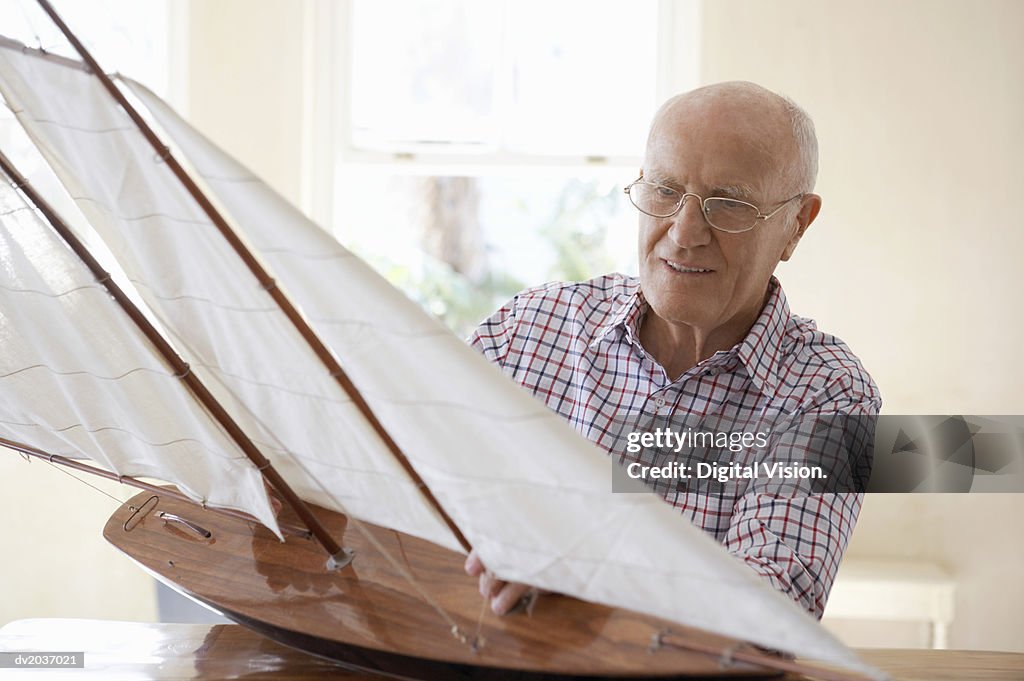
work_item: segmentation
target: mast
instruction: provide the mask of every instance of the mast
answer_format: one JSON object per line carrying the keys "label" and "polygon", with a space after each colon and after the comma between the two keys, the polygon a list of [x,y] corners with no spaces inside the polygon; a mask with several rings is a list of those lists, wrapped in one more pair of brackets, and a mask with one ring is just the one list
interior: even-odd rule
{"label": "mast", "polygon": [[363,396],[333,355],[291,301],[277,285],[275,281],[234,231],[208,198],[146,122],[102,69],[93,57],[56,12],[48,0],[37,0],[42,8],[69,41],[104,87],[136,125],[142,134],[196,202],[265,290],[272,298],[332,376],[415,484],[429,504],[433,506],[466,553],[472,550],[469,542],[381,423]]}
{"label": "mast", "polygon": [[87,267],[150,342],[198,400],[224,429],[229,436],[295,512],[329,554],[328,569],[339,569],[351,562],[354,554],[338,545],[305,503],[293,490],[204,384],[168,342],[123,291],[49,204],[20,173],[0,150],[0,168],[43,215],[54,230]]}

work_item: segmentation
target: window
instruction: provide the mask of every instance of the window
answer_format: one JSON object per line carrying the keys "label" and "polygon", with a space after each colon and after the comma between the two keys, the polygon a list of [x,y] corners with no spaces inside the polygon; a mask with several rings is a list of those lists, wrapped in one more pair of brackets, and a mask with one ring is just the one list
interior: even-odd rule
{"label": "window", "polygon": [[333,142],[330,221],[338,237],[460,334],[466,335],[480,319],[522,288],[553,280],[578,280],[611,271],[635,271],[636,214],[621,191],[637,174],[649,121],[657,104],[669,94],[692,87],[696,79],[696,2],[661,0],[353,0],[337,10],[333,58],[330,82],[335,92]]}

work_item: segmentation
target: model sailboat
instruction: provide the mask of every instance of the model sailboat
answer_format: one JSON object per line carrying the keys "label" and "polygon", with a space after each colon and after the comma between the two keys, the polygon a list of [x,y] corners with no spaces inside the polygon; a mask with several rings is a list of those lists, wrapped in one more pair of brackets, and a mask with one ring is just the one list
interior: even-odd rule
{"label": "model sailboat", "polygon": [[[168,481],[204,508],[160,498],[162,521],[143,502],[118,512],[105,534],[147,568],[235,619],[301,647],[351,663],[411,678],[500,678],[499,669],[524,675],[571,674],[659,678],[721,672],[718,653],[758,663],[745,673],[791,664],[776,656],[732,645],[722,637],[820,661],[874,678],[879,676],[803,612],[654,494],[611,494],[611,460],[509,380],[137,83],[111,84],[97,67],[36,52],[7,39],[0,43],[0,88],[6,101],[124,273],[145,319],[127,316],[106,281],[53,229],[60,216],[39,217],[40,198],[6,185],[0,191],[2,266],[0,296],[5,351],[0,362],[0,428],[4,442],[37,452],[92,459],[119,476],[145,476]],[[497,576],[575,597],[546,599],[532,617],[490,618],[482,629],[474,581],[461,573],[461,555],[470,545]],[[335,564],[306,537],[283,536],[264,489],[264,476],[317,508],[318,532],[357,552],[353,564],[339,569],[347,554],[330,548]],[[206,507],[240,510],[263,525],[214,516]],[[180,359],[171,358],[142,327],[148,322]]]}

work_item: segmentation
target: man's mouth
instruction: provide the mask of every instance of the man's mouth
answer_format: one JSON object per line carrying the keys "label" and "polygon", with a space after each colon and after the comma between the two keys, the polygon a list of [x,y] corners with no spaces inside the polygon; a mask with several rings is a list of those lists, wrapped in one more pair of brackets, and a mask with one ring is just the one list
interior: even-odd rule
{"label": "man's mouth", "polygon": [[714,272],[714,269],[690,266],[680,263],[665,259],[662,260],[667,266],[676,271],[681,273],[696,274],[705,274]]}

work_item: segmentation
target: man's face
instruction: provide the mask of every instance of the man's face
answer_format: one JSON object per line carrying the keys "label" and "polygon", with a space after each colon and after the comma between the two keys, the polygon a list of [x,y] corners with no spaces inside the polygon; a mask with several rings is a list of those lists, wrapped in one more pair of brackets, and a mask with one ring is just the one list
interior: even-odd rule
{"label": "man's face", "polygon": [[[788,258],[799,237],[796,215],[802,206],[798,199],[767,221],[759,221],[752,231],[734,234],[713,229],[704,218],[698,201],[690,196],[681,210],[672,218],[657,218],[641,213],[639,243],[641,287],[654,313],[667,324],[689,326],[706,338],[725,334],[733,336],[745,333],[763,307],[767,283],[779,261]],[[739,199],[756,205],[764,215],[798,192],[780,169],[794,161],[793,143],[784,126],[766,124],[764,112],[745,110],[742,105],[718,101],[680,102],[664,113],[655,124],[648,143],[643,171],[643,179],[704,197],[716,196]]]}

